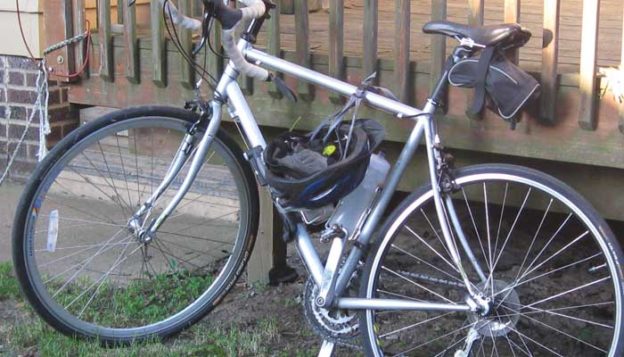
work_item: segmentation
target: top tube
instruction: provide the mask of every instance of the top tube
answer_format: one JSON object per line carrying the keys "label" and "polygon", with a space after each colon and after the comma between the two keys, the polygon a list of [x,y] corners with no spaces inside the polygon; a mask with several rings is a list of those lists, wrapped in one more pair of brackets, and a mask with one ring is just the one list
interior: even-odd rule
{"label": "top tube", "polygon": [[[266,67],[270,69],[290,75],[294,77],[331,90],[346,96],[351,96],[357,91],[357,87],[353,85],[298,65],[270,55],[264,52],[249,46],[244,52],[248,60],[253,63],[257,63],[262,67]],[[383,96],[367,91],[364,96],[367,102],[376,107],[399,117],[414,117],[425,113],[425,111],[420,110]]]}

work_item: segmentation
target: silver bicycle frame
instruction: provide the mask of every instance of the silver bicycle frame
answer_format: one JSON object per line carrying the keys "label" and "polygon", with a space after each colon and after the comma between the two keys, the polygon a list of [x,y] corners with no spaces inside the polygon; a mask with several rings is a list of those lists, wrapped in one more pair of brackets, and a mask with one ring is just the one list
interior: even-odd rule
{"label": "silver bicycle frame", "polygon": [[[479,275],[483,279],[483,274],[462,233],[450,199],[445,199],[438,185],[436,165],[439,158],[435,146],[438,140],[433,115],[435,107],[431,100],[420,110],[383,96],[370,92],[365,92],[365,99],[368,105],[387,112],[400,119],[413,120],[415,124],[405,145],[391,171],[379,198],[362,228],[356,244],[351,250],[339,273],[336,268],[342,255],[331,251],[325,267],[312,244],[310,235],[302,224],[297,227],[296,246],[312,278],[325,294],[322,301],[316,303],[322,306],[335,306],[351,309],[381,309],[461,311],[474,310],[480,296],[474,289],[464,270],[451,225],[457,233],[457,237]],[[403,174],[424,135],[430,178],[437,214],[444,238],[454,263],[460,272],[468,293],[474,299],[465,304],[445,304],[393,299],[342,298],[341,296],[364,253],[359,247],[367,246]],[[215,100],[211,101],[212,116],[205,134],[199,143],[188,173],[177,193],[159,217],[152,222],[146,231],[153,234],[180,202],[199,171],[222,119],[222,104],[227,103],[230,115],[241,127],[241,131],[250,147],[266,148],[266,143],[250,108],[236,80],[239,74],[233,64],[229,63],[216,88]],[[352,96],[358,87],[289,62],[253,48],[247,41],[241,39],[238,45],[249,61],[266,68],[289,75],[345,96]],[[341,253],[345,245],[333,244]]]}

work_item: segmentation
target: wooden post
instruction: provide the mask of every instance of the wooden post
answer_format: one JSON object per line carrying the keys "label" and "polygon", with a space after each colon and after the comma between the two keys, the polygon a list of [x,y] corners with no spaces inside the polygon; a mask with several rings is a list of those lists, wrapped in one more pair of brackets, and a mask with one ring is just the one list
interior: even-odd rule
{"label": "wooden post", "polygon": [[[619,128],[620,132],[624,134],[624,103],[620,103],[619,108]],[[620,71],[624,71],[624,14],[623,13],[623,15],[622,32],[621,56]],[[623,4],[623,12],[624,13],[624,3]]]}
{"label": "wooden post", "polygon": [[377,71],[378,53],[378,0],[364,0],[363,46],[363,62],[362,71],[363,69],[362,77],[364,78]]}
{"label": "wooden post", "polygon": [[[183,87],[189,89],[195,88],[194,71],[193,63],[189,62],[180,52],[180,64],[181,68],[180,81]],[[193,44],[192,39],[192,32],[189,30],[180,28],[178,31],[182,50],[188,55],[189,59],[193,60],[192,51]],[[192,14],[191,4],[191,0],[178,0],[179,11],[184,14]]]}
{"label": "wooden post", "polygon": [[111,30],[111,7],[110,0],[100,0],[98,8],[98,31],[100,55],[100,77],[105,80],[110,81],[114,81],[113,52]]}
{"label": "wooden post", "polygon": [[[55,44],[68,38],[74,35],[72,4],[72,0],[47,0],[43,2],[43,11],[46,15],[45,19],[46,23],[44,39],[45,38],[45,47]],[[64,73],[72,73],[75,69],[75,56],[69,51],[68,47],[64,47],[53,53],[49,58],[48,66],[52,68],[53,72]],[[34,55],[37,56],[39,49],[33,47]],[[62,81],[69,81],[70,79],[58,77]],[[8,33],[4,35],[10,36]]]}
{"label": "wooden post", "polygon": [[[272,12],[268,24],[268,40],[267,49],[268,53],[272,55],[277,57],[281,57],[281,49],[280,26],[280,21],[281,1],[275,1],[276,8]],[[268,93],[274,98],[278,99],[282,98],[282,94],[277,88],[276,83],[270,83]],[[281,75],[280,73],[275,75]]]}
{"label": "wooden post", "polygon": [[556,117],[556,108],[558,85],[558,56],[559,34],[560,0],[545,0],[544,6],[543,33],[542,65],[541,80],[541,91],[540,118],[546,122],[553,124]]}
{"label": "wooden post", "polygon": [[[310,67],[309,30],[309,22],[308,5],[307,1],[295,1],[296,43],[296,56],[298,64],[308,68]],[[311,85],[299,80],[297,88],[300,97],[305,100],[309,101],[313,100],[313,89]]]}
{"label": "wooden post", "polygon": [[[74,0],[74,25],[77,33],[83,33],[87,30],[86,25],[86,19],[85,0]],[[74,55],[76,60],[75,61],[80,67],[84,63],[87,52],[91,50],[91,49],[87,47],[87,43],[88,42],[84,41],[80,43],[80,45],[75,47]],[[87,66],[82,74],[82,78],[88,78],[89,74],[89,66]]]}
{"label": "wooden post", "polygon": [[[343,80],[345,76],[344,59],[344,0],[331,0],[329,10],[329,75],[335,78]],[[330,97],[331,101],[337,104],[341,102],[342,98],[334,93],[331,93]]]}
{"label": "wooden post", "polygon": [[[504,23],[520,23],[520,10],[521,0],[505,0],[504,9]],[[519,58],[519,49],[517,48],[512,50],[507,54],[514,63],[518,64]]]}
{"label": "wooden post", "polygon": [[[440,35],[430,35],[431,41],[431,55],[430,78],[430,92],[432,92],[442,74],[445,63],[446,53],[446,36]],[[432,9],[431,20],[435,21],[438,20],[446,20],[447,16],[447,0],[432,0]],[[446,110],[447,106],[446,104],[448,95],[448,91],[445,91],[441,98],[444,103],[443,109]]]}
{"label": "wooden post", "polygon": [[408,103],[409,97],[410,71],[410,23],[411,11],[410,0],[395,0],[395,21],[396,25],[395,48],[395,70],[394,68],[396,94],[402,103]]}
{"label": "wooden post", "polygon": [[582,129],[589,130],[595,130],[597,125],[597,120],[596,115],[598,98],[596,84],[597,84],[596,69],[598,31],[599,15],[599,0],[583,0],[583,7],[581,49],[580,74],[579,84],[581,96],[579,115],[579,124]]}
{"label": "wooden post", "polygon": [[273,265],[273,241],[274,237],[273,210],[273,205],[270,194],[264,187],[258,187],[260,202],[260,213],[258,233],[253,252],[247,265],[247,282],[252,284],[255,283],[268,283],[268,274]]}
{"label": "wooden post", "polygon": [[[136,28],[136,6],[130,6],[124,12],[124,36],[126,60],[126,77],[130,82],[135,84],[140,82],[139,51]],[[126,7],[129,0],[119,0],[119,7]]]}
{"label": "wooden post", "polygon": [[165,44],[165,39],[163,31],[164,29],[164,20],[162,17],[162,7],[158,1],[151,1],[150,6],[151,31],[152,49],[153,82],[157,86],[162,87],[166,87],[166,69],[167,63],[166,58],[167,56]]}

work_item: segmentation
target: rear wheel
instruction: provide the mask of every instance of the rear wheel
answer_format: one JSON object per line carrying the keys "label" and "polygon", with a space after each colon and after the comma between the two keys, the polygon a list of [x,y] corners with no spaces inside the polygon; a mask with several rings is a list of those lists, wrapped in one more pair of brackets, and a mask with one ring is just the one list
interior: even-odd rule
{"label": "rear wheel", "polygon": [[[464,267],[474,287],[491,300],[488,314],[436,311],[363,311],[360,322],[367,351],[371,355],[454,356],[577,356],[622,355],[622,254],[616,239],[606,223],[585,200],[563,183],[547,175],[530,169],[506,165],[482,165],[459,170],[455,177],[461,189],[451,195],[468,244],[483,272],[483,278],[472,265],[456,234],[454,238],[461,255]],[[368,259],[362,282],[361,295],[370,298],[404,299],[451,304],[464,304],[468,293],[442,239],[430,188],[426,187],[409,196],[394,212],[380,231],[380,238]]]}
{"label": "rear wheel", "polygon": [[[148,107],[125,110],[108,115],[77,130],[57,145],[37,168],[25,190],[15,218],[13,236],[15,265],[22,288],[33,307],[50,324],[65,334],[96,338],[107,343],[120,343],[147,338],[168,336],[190,326],[213,308],[229,290],[240,275],[253,246],[258,223],[258,198],[253,176],[237,145],[221,132],[215,138],[203,166],[189,191],[151,241],[143,242],[127,222],[162,181],[186,131],[198,118],[195,114],[177,109]],[[144,226],[159,215],[178,189],[190,165],[190,159],[144,221]],[[204,134],[200,128],[196,136]]]}

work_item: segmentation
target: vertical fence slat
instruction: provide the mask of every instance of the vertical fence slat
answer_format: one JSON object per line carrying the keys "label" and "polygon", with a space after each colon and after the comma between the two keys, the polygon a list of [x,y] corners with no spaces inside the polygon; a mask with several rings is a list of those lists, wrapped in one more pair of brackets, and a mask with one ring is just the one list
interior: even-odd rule
{"label": "vertical fence slat", "polygon": [[[132,83],[139,83],[140,79],[139,58],[139,49],[136,28],[136,6],[130,6],[124,12],[124,17],[123,21],[125,26],[124,36],[126,59],[126,78]],[[120,7],[125,7],[130,0],[124,0],[126,1],[119,0]]]}
{"label": "vertical fence slat", "polygon": [[[469,0],[468,2],[469,8],[469,12],[468,21],[470,25],[476,26],[480,26],[484,24],[484,0]],[[466,100],[467,106],[468,111],[472,106],[474,98],[474,91],[468,91],[466,94],[467,102]]]}
{"label": "vertical fence slat", "polygon": [[[245,75],[240,75],[237,80],[237,81],[242,92],[246,95],[252,95],[254,90],[254,83],[253,78]],[[236,32],[236,38],[240,37],[240,36],[249,26],[251,22],[249,20],[245,22],[240,26],[239,26]],[[236,7],[237,3],[232,1],[230,4],[231,7]]]}
{"label": "vertical fence slat", "polygon": [[209,48],[204,48],[204,51],[208,51],[208,72],[217,78],[219,78],[223,72],[224,62],[223,57],[220,55],[223,53],[221,43],[221,26],[219,22],[215,22],[210,36],[210,40],[212,44],[213,48],[219,55],[214,54]]}
{"label": "vertical fence slat", "polygon": [[[296,56],[298,64],[308,68],[310,67],[309,31],[309,18],[307,1],[295,1],[295,18],[296,26],[295,24],[296,36]],[[298,82],[297,90],[302,99],[307,100],[312,100],[313,98],[312,86],[302,81]]]}
{"label": "vertical fence slat", "polygon": [[[504,23],[520,23],[520,10],[521,0],[505,0],[504,9]],[[517,64],[519,59],[519,48],[510,50],[508,54],[510,60]]]}
{"label": "vertical fence slat", "polygon": [[378,53],[378,0],[364,0],[364,12],[363,35],[363,71],[362,76],[366,77],[376,71],[377,71]]}
{"label": "vertical fence slat", "polygon": [[[272,55],[277,57],[281,57],[281,48],[280,27],[280,23],[281,1],[276,1],[278,2],[274,2],[276,6],[273,10],[270,17],[268,24],[268,42],[267,49],[268,53]],[[282,98],[282,94],[277,88],[276,83],[270,83],[269,88],[269,94],[274,98],[278,99]],[[282,75],[277,73],[276,73],[276,75]]]}
{"label": "vertical fence slat", "polygon": [[484,0],[469,0],[469,16],[468,21],[470,25],[483,25],[484,21]]}
{"label": "vertical fence slat", "polygon": [[[621,54],[621,56],[620,71],[624,71],[624,2],[623,4],[623,8],[622,33]],[[624,134],[624,103],[620,103],[619,108],[619,128],[620,132]]]}
{"label": "vertical fence slat", "polygon": [[113,81],[114,77],[113,58],[113,52],[111,30],[111,7],[110,0],[100,0],[98,8],[98,31],[100,55],[100,77],[108,81]]}
{"label": "vertical fence slat", "polygon": [[[341,80],[345,78],[344,57],[344,0],[330,0],[329,15],[329,72],[330,76]],[[335,103],[340,103],[341,97],[333,93],[332,93],[329,98]]]}
{"label": "vertical fence slat", "polygon": [[162,87],[166,86],[166,56],[164,30],[164,25],[162,15],[162,8],[158,1],[151,1],[150,6],[151,33],[152,49],[153,82],[158,86]]}
{"label": "vertical fence slat", "polygon": [[[189,89],[194,88],[194,73],[193,64],[188,62],[180,53],[180,81],[183,87]],[[182,50],[185,51],[192,59],[192,32],[189,30],[178,28]],[[181,13],[186,14],[192,13],[191,0],[178,0],[178,5]]]}
{"label": "vertical fence slat", "polygon": [[[442,74],[446,55],[446,36],[440,35],[430,35],[431,41],[431,56],[430,79],[430,91],[432,91],[437,83],[438,80]],[[432,8],[431,18],[433,21],[440,20],[446,20],[447,16],[447,0],[431,0],[432,2],[431,8]],[[446,103],[447,99],[448,91],[444,93],[442,100]],[[444,110],[447,106],[444,103]]]}
{"label": "vertical fence slat", "polygon": [[395,66],[394,70],[396,90],[396,94],[403,103],[407,103],[409,94],[410,72],[409,68],[410,62],[410,19],[411,11],[410,0],[395,0],[395,22],[396,26],[395,47]]}
{"label": "vertical fence slat", "polygon": [[597,46],[598,34],[599,10],[599,0],[583,0],[583,7],[581,50],[580,73],[579,83],[581,94],[581,98],[579,114],[579,124],[582,129],[589,130],[595,130],[597,123],[596,113],[597,99],[597,90],[596,86],[597,82],[596,73]]}
{"label": "vertical fence slat", "polygon": [[547,122],[554,123],[556,116],[556,108],[558,85],[558,60],[559,32],[560,0],[545,0],[544,6],[542,64],[541,79],[541,91],[540,118]]}
{"label": "vertical fence slat", "polygon": [[117,24],[124,24],[125,17],[125,13],[128,11],[125,8],[126,2],[123,0],[117,0],[116,8],[117,10]]}
{"label": "vertical fence slat", "polygon": [[[78,33],[83,33],[87,30],[86,25],[86,17],[85,0],[74,0],[74,22],[77,35]],[[91,50],[87,46],[87,41],[82,41],[79,46],[76,46],[74,54],[76,59],[75,61],[80,67],[84,62],[86,53]],[[89,66],[87,66],[82,74],[83,78],[87,78],[89,75]]]}

